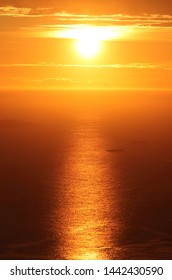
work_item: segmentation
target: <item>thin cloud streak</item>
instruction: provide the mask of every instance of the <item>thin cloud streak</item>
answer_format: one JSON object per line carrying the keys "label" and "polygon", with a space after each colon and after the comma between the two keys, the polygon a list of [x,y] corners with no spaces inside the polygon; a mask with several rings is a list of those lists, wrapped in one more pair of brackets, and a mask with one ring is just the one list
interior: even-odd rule
{"label": "thin cloud streak", "polygon": [[[19,86],[26,85],[24,86],[29,85],[36,86],[38,87],[42,85],[43,86],[53,87],[56,86],[65,86],[72,85],[76,87],[81,83],[77,80],[66,77],[58,78],[54,78],[36,79],[30,79],[22,77],[10,77],[8,78],[0,78],[0,84],[4,84],[7,87],[11,87],[15,85],[21,85]],[[10,86],[7,86],[8,85]]]}
{"label": "thin cloud streak", "polygon": [[124,26],[128,25],[141,26],[150,26],[155,27],[164,26],[169,27],[167,26],[172,26],[172,16],[170,15],[157,14],[153,14],[133,15],[120,14],[104,15],[97,15],[93,16],[85,15],[75,15],[67,14],[63,13],[65,14],[57,15],[57,16],[59,20],[64,22],[66,21],[76,23],[78,22],[83,23],[90,23],[99,25],[103,24],[110,25],[117,25]]}
{"label": "thin cloud streak", "polygon": [[159,64],[141,63],[137,63],[119,64],[59,64],[42,62],[41,63],[23,64],[0,64],[0,66],[1,68],[6,67],[51,67],[74,68],[72,67],[81,68],[113,68],[117,69],[124,68],[143,69],[151,69],[168,70],[172,70],[172,65]]}
{"label": "thin cloud streak", "polygon": [[4,7],[0,7],[0,16],[17,17],[37,17],[50,16],[55,15],[50,11],[53,9],[49,8],[38,8],[34,9],[30,8],[22,8],[10,6],[6,6]]}
{"label": "thin cloud streak", "polygon": [[124,26],[129,25],[140,26],[149,27],[147,26],[154,27],[172,27],[172,15],[165,14],[151,14],[133,15],[121,14],[97,15],[71,14],[64,11],[60,12],[56,12],[53,8],[21,8],[10,6],[0,7],[0,16],[15,17],[50,17],[58,23],[76,24],[77,23],[87,24],[104,25],[117,25]]}

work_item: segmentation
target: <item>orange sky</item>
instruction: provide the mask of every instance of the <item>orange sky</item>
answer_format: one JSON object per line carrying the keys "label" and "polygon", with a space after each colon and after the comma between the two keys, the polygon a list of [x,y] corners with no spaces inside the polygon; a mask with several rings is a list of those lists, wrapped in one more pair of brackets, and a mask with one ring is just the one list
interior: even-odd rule
{"label": "orange sky", "polygon": [[[1,0],[0,15],[0,35],[1,39],[0,50],[0,88],[50,88],[54,89],[63,88],[146,88],[172,89],[172,4],[165,0],[161,6],[162,1],[147,1],[141,2],[124,0],[119,2],[109,1],[87,1],[86,4],[81,1],[15,1]],[[96,32],[101,34],[110,32],[111,36],[105,36],[100,39],[100,50],[95,56],[88,58],[84,57],[77,51],[75,35],[70,35],[75,30],[82,29],[83,24],[98,28]],[[68,35],[64,37],[65,31]]]}

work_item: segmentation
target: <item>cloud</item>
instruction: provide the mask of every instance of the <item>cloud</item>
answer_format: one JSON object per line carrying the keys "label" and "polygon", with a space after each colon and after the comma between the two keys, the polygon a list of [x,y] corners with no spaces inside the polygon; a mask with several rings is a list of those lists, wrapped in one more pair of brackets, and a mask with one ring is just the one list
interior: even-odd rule
{"label": "cloud", "polygon": [[98,15],[75,15],[64,13],[62,14],[55,14],[56,18],[56,20],[64,22],[73,23],[79,23],[77,22],[84,23],[91,23],[99,25],[111,25],[126,26],[130,25],[139,26],[155,26],[153,27],[160,26],[172,26],[172,15],[154,14],[133,15],[121,14]]}
{"label": "cloud", "polygon": [[3,16],[12,16],[19,17],[29,15],[29,14],[31,10],[30,8],[18,8],[10,6],[6,6],[4,7],[0,7],[0,15]]}
{"label": "cloud", "polygon": [[79,81],[74,80],[69,78],[64,77],[60,78],[49,78],[42,80],[37,81],[44,86],[52,87],[59,86],[63,87],[64,86],[77,86],[79,85]]}
{"label": "cloud", "polygon": [[120,14],[101,14],[97,15],[79,14],[75,14],[69,13],[65,11],[57,12],[54,7],[46,8],[32,8],[24,7],[4,6],[0,6],[0,16],[17,17],[50,17],[58,23],[56,24],[64,24],[62,23],[72,24],[77,23],[103,25],[114,25],[127,26],[129,25],[151,27],[160,27],[158,26],[171,27],[172,25],[172,15],[168,14],[144,14],[140,15]]}
{"label": "cloud", "polygon": [[0,87],[9,88],[32,88],[45,88],[66,87],[68,88],[69,87],[77,88],[79,86],[80,82],[76,80],[66,77],[58,78],[54,78],[36,79],[20,77],[15,77],[13,78],[1,78],[0,81]]}
{"label": "cloud", "polygon": [[148,13],[163,13],[165,14],[171,11],[171,0],[146,0],[142,1],[134,0],[122,0],[118,1],[110,0],[106,1],[102,0],[89,0],[85,1],[79,0],[62,0],[64,1],[51,0],[1,0],[1,6],[9,6],[9,5],[17,7],[25,7],[35,9],[40,7],[43,8],[48,8],[52,7],[56,11],[68,10],[71,13],[79,13],[77,14],[86,13],[93,14],[97,13],[98,14],[107,13],[107,14],[116,12],[117,13],[126,13],[139,14],[147,12]]}
{"label": "cloud", "polygon": [[[118,69],[122,68],[141,69],[152,69],[157,70],[155,69],[164,70],[172,70],[172,65],[168,64],[160,64],[144,63],[140,63],[114,64],[60,64],[44,62],[39,62],[41,63],[23,64],[0,64],[0,67],[44,67],[67,68],[111,68]],[[55,79],[56,81],[73,82],[77,83],[77,81],[71,81],[70,79],[66,78],[61,78],[59,79]],[[51,83],[51,79],[47,79],[50,80]]]}
{"label": "cloud", "polygon": [[35,17],[46,16],[50,16],[55,15],[52,12],[52,8],[34,8],[36,9],[21,7],[6,6],[2,7],[1,5],[0,10],[0,16],[23,17]]}

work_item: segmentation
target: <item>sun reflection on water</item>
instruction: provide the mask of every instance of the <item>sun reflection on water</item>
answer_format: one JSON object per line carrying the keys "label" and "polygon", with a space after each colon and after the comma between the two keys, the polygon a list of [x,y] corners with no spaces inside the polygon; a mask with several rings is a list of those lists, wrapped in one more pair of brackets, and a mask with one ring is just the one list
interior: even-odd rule
{"label": "sun reflection on water", "polygon": [[[110,259],[112,250],[114,256],[114,248],[118,243],[118,238],[120,234],[120,230],[118,222],[119,208],[117,196],[115,191],[114,182],[115,170],[112,179],[109,170],[107,158],[107,153],[104,149],[104,144],[98,132],[91,127],[80,127],[74,134],[72,138],[72,143],[68,154],[68,158],[65,164],[63,172],[64,176],[63,181],[63,186],[60,191],[61,201],[54,213],[54,217],[58,217],[58,219],[54,219],[54,234],[59,234],[60,238],[60,249],[59,244],[55,250],[60,251],[60,259],[90,260],[105,259]],[[56,259],[59,254],[54,252]],[[115,183],[118,184],[118,178]]]}

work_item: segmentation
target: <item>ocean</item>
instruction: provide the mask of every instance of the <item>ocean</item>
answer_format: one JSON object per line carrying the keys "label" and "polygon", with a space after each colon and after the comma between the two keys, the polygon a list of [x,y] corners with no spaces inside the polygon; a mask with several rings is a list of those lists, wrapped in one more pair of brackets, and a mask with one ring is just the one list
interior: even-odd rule
{"label": "ocean", "polygon": [[172,255],[172,91],[147,91],[143,90],[117,91],[98,90],[78,91],[35,91],[0,91],[0,259],[29,260],[112,260],[171,259]]}

